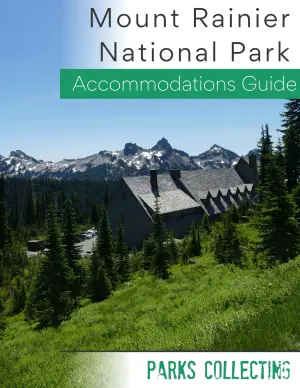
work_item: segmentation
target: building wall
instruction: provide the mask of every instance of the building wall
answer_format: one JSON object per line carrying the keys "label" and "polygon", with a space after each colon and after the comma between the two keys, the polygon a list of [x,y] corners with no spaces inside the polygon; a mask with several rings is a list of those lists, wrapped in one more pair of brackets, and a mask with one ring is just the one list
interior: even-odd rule
{"label": "building wall", "polygon": [[236,163],[235,169],[245,183],[251,183],[255,185],[258,183],[258,178],[257,173],[242,157],[237,164]]}
{"label": "building wall", "polygon": [[202,213],[199,208],[199,212],[195,213],[178,215],[167,215],[165,218],[165,226],[167,230],[172,232],[175,238],[183,238],[188,232],[189,227],[191,226],[193,222],[200,224],[202,219]]}
{"label": "building wall", "polygon": [[108,213],[112,229],[114,235],[116,235],[118,222],[118,217],[123,216],[126,242],[130,247],[134,246],[137,248],[141,248],[144,238],[147,237],[152,231],[152,223],[151,219],[147,214],[138,200],[129,189],[125,182],[122,179],[118,184],[115,191],[108,204]]}

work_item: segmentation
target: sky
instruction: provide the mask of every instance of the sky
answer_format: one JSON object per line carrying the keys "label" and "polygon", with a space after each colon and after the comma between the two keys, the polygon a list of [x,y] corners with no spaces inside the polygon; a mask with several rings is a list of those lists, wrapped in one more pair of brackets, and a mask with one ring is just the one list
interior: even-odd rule
{"label": "sky", "polygon": [[63,5],[64,0],[2,0],[0,18],[0,155],[7,156],[13,150],[19,149],[38,159],[58,161],[64,158],[78,158],[88,156],[103,150],[119,150],[124,148],[125,143],[132,142],[147,149],[152,147],[162,137],[166,137],[174,148],[183,150],[191,155],[197,155],[215,144],[222,146],[242,155],[255,148],[260,134],[261,125],[268,123],[275,141],[278,136],[276,129],[280,127],[280,117],[285,101],[281,100],[100,100],[59,100],[59,70],[64,67],[63,40],[66,20]]}

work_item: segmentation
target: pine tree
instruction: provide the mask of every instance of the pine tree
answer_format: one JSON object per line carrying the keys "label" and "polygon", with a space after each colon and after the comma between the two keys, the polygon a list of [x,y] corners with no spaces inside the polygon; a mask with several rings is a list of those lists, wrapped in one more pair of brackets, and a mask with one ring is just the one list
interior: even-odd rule
{"label": "pine tree", "polygon": [[164,226],[163,218],[161,214],[160,213],[159,201],[157,195],[155,198],[154,212],[153,217],[153,235],[156,242],[159,247],[163,246],[166,236],[166,232]]}
{"label": "pine tree", "polygon": [[233,222],[229,213],[226,213],[223,218],[220,227],[217,231],[215,239],[214,250],[214,255],[215,259],[218,263],[225,264],[230,264],[241,265],[243,256],[241,248],[240,241],[238,233],[236,226]]}
{"label": "pine tree", "polygon": [[53,206],[50,206],[48,213],[47,232],[47,245],[48,251],[45,257],[41,258],[40,268],[33,282],[29,298],[30,310],[34,321],[38,323],[40,327],[56,326],[69,315],[73,306],[70,289],[70,271],[64,251],[60,235],[61,235],[56,212]]}
{"label": "pine tree", "polygon": [[5,202],[5,182],[3,174],[0,179],[0,251],[3,251],[7,242],[6,240],[7,236],[7,216]]}
{"label": "pine tree", "polygon": [[280,138],[279,138],[277,143],[276,148],[274,155],[275,160],[277,165],[282,168],[286,167],[285,166],[285,162],[284,153],[282,142]]}
{"label": "pine tree", "polygon": [[294,189],[292,192],[292,198],[296,206],[296,218],[299,228],[300,226],[300,185],[298,184]]}
{"label": "pine tree", "polygon": [[129,262],[128,249],[125,242],[125,234],[124,227],[121,216],[118,221],[118,227],[116,241],[116,248],[115,250],[118,268],[118,274],[120,281],[124,282],[129,280]]}
{"label": "pine tree", "polygon": [[6,206],[5,189],[5,180],[3,174],[0,179],[0,285],[3,280],[5,272],[10,272],[11,267],[10,256],[8,253],[8,247],[12,248],[12,238],[11,231],[8,224],[8,219]]}
{"label": "pine tree", "polygon": [[201,245],[200,234],[197,229],[194,222],[193,221],[192,226],[190,231],[189,250],[189,256],[192,257],[198,256],[201,255]]}
{"label": "pine tree", "polygon": [[166,279],[169,277],[168,268],[168,263],[170,260],[170,254],[164,244],[165,242],[166,232],[164,228],[163,221],[160,211],[158,198],[156,195],[155,200],[155,209],[153,217],[153,233],[154,239],[156,243],[156,249],[154,255],[154,264],[155,272],[157,277],[162,279]]}
{"label": "pine tree", "polygon": [[81,273],[80,266],[78,262],[80,258],[80,248],[76,244],[76,219],[72,203],[70,199],[66,199],[64,207],[64,230],[63,241],[65,252],[67,258],[68,264],[71,270],[72,275],[71,284],[72,296],[78,303],[77,299],[80,295],[81,287]]}
{"label": "pine tree", "polygon": [[99,245],[94,248],[91,260],[90,280],[89,283],[91,299],[94,303],[102,301],[106,299],[111,295],[112,291],[112,285],[107,273],[105,266],[105,263],[101,254],[98,250],[99,249]]}
{"label": "pine tree", "polygon": [[104,199],[104,206],[106,207],[108,206],[109,194],[107,182],[105,182],[105,186]]}
{"label": "pine tree", "polygon": [[202,218],[201,227],[205,230],[203,231],[210,232],[211,228],[210,222],[207,214],[206,213],[205,211]]}
{"label": "pine tree", "polygon": [[91,219],[93,223],[93,224],[96,228],[100,219],[100,214],[99,209],[95,203],[93,203],[91,213]]}
{"label": "pine tree", "polygon": [[300,172],[300,99],[291,99],[285,105],[285,112],[281,113],[282,121],[282,127],[284,128],[283,143],[284,149],[285,161],[287,184],[288,190],[291,191],[296,187],[298,180]]}
{"label": "pine tree", "polygon": [[117,270],[114,255],[114,247],[112,234],[112,230],[111,230],[107,212],[106,208],[103,206],[101,213],[101,219],[99,223],[99,227],[96,246],[101,261],[103,258],[105,269],[114,289],[116,286],[118,280],[117,277]]}
{"label": "pine tree", "polygon": [[24,279],[19,276],[16,276],[13,282],[14,289],[13,292],[13,313],[16,314],[20,313],[24,308],[25,307],[26,297],[24,282]]}
{"label": "pine tree", "polygon": [[32,184],[31,180],[28,180],[27,182],[26,195],[26,207],[25,220],[25,224],[26,226],[31,228],[34,226],[35,226],[36,219],[35,214],[35,206],[33,196]]}
{"label": "pine tree", "polygon": [[284,176],[284,169],[276,165],[275,160],[268,165],[268,181],[264,189],[263,196],[263,200],[260,212],[255,220],[255,224],[258,228],[261,239],[259,246],[259,250],[263,251],[272,265],[278,262],[286,262],[290,259],[294,259],[297,255],[299,251],[299,245],[300,239],[299,230],[296,219],[296,211],[295,206],[286,190]]}
{"label": "pine tree", "polygon": [[239,211],[236,206],[232,206],[228,211],[230,217],[232,222],[235,223],[239,223],[240,219],[240,216]]}
{"label": "pine tree", "polygon": [[267,169],[268,163],[269,163],[273,153],[272,146],[271,136],[269,132],[269,126],[267,125],[266,124],[264,128],[262,125],[261,132],[261,137],[258,143],[258,147],[260,154],[260,162],[259,175],[260,185],[262,186],[266,183],[267,177]]}
{"label": "pine tree", "polygon": [[157,245],[153,235],[151,235],[143,241],[143,245],[142,254],[143,257],[142,264],[143,269],[148,270],[149,270],[153,267],[154,261],[154,257],[156,250]]}

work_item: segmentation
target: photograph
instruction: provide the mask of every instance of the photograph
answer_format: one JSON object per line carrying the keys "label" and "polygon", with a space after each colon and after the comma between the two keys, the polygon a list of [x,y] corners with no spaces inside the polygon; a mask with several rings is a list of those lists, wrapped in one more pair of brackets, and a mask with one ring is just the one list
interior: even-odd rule
{"label": "photograph", "polygon": [[[180,39],[175,43],[181,24],[183,7],[159,5],[154,14],[142,6],[134,12],[133,5],[136,0],[112,1],[112,9],[107,7],[107,1],[86,1],[86,27],[111,28],[112,43],[96,36],[99,57],[106,58],[105,67],[88,66],[71,68],[65,63],[63,20],[67,20],[62,1],[4,1],[1,5],[0,42],[1,91],[0,96],[0,388],[121,387],[206,386],[258,385],[297,386],[300,344],[300,68],[290,42],[284,39],[268,51],[253,49],[257,43],[246,26],[281,32],[294,17],[291,3],[258,8],[250,4],[232,9],[229,0],[222,9],[220,0],[210,7],[209,2],[190,10],[192,27],[199,32],[197,48],[192,40],[189,47]],[[200,70],[205,58],[212,63],[223,53],[221,28],[243,31],[240,39],[227,49],[235,65],[231,68],[221,61]],[[158,30],[155,43],[136,31],[143,26]],[[206,28],[216,30],[221,39],[209,35],[201,42],[201,31]],[[129,62],[129,67],[109,65],[109,61]],[[263,47],[269,43],[266,38],[260,42]],[[87,45],[83,32],[81,46]],[[285,69],[286,58],[292,60]],[[190,58],[194,66],[185,65]],[[132,50],[127,44],[132,37]],[[233,39],[228,31],[228,43]]]}

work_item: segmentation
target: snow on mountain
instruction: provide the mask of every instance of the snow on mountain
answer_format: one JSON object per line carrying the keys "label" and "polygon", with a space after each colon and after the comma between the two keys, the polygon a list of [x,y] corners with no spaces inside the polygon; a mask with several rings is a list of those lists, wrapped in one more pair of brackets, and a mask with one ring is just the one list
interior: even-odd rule
{"label": "snow on mountain", "polygon": [[78,159],[64,159],[58,162],[45,161],[36,159],[19,150],[12,151],[8,157],[0,157],[0,174],[4,174],[9,176],[28,177],[35,177],[42,176],[60,178],[84,178],[95,179],[118,178],[122,176],[131,176],[147,174],[150,168],[156,168],[161,172],[165,172],[172,168],[179,168],[183,170],[193,170],[217,168],[229,168],[237,162],[239,156],[233,152],[215,144],[207,151],[196,156],[190,156],[186,152],[172,148],[167,139],[161,138],[151,149],[145,149],[134,143],[126,143],[123,150],[115,151],[101,151],[93,155]]}
{"label": "snow on mountain", "polygon": [[222,168],[224,167],[229,168],[237,162],[240,156],[235,153],[216,144],[214,144],[209,150],[204,152],[200,154],[194,158],[197,163],[205,169],[209,169]]}

